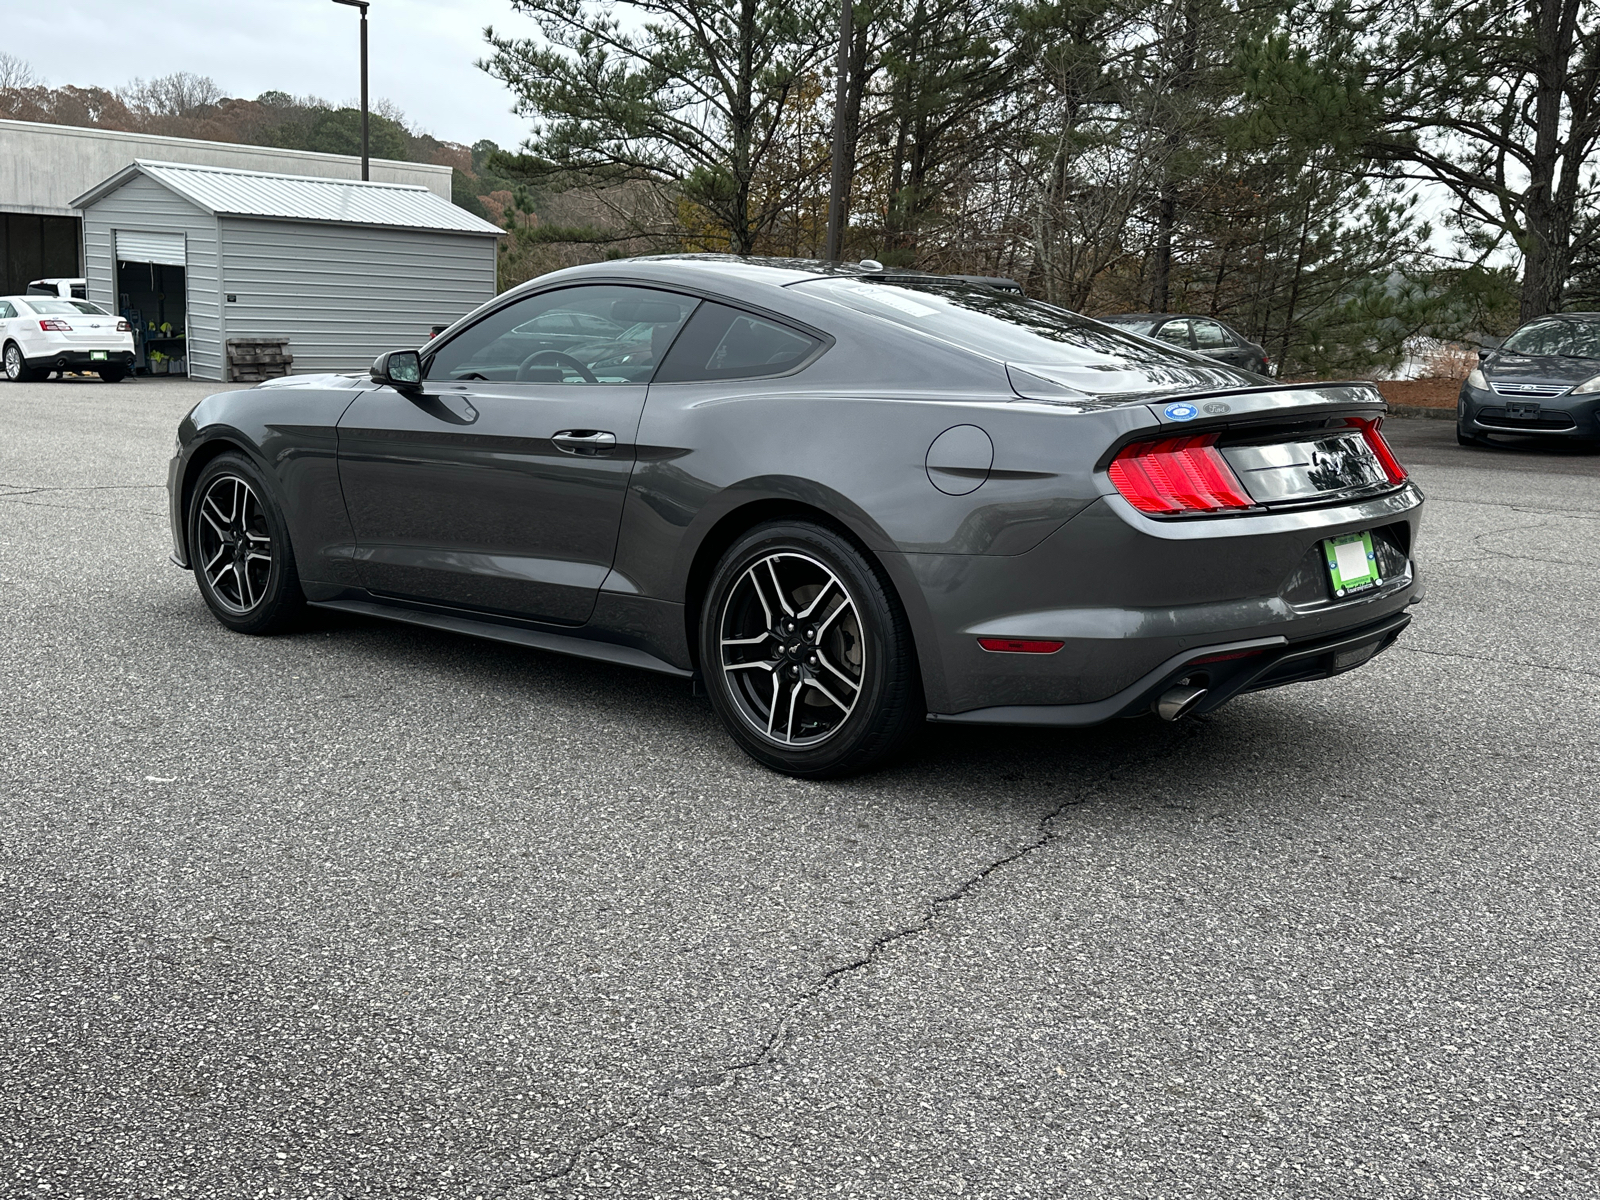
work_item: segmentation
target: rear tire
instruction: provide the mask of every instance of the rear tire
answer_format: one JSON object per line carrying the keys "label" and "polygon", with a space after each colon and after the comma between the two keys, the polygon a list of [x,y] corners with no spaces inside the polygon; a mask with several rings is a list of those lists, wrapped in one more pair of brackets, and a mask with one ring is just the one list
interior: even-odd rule
{"label": "rear tire", "polygon": [[699,657],[702,677],[714,708],[732,737],[752,758],[779,772],[808,779],[834,778],[883,767],[908,747],[926,719],[914,644],[905,614],[883,570],[840,532],[812,522],[790,520],[765,523],[747,532],[725,553],[713,574],[700,614]]}
{"label": "rear tire", "polygon": [[302,618],[306,607],[285,522],[262,473],[245,455],[229,452],[208,462],[193,486],[187,522],[190,560],[199,590],[217,620],[234,631],[250,634],[274,634],[293,628]]}
{"label": "rear tire", "polygon": [[36,382],[42,377],[43,373],[27,366],[19,346],[14,342],[8,342],[0,353],[0,364],[3,368],[6,378],[12,382]]}
{"label": "rear tire", "polygon": [[107,383],[118,383],[127,377],[128,372],[126,368],[117,366],[98,369],[98,373],[102,380]]}

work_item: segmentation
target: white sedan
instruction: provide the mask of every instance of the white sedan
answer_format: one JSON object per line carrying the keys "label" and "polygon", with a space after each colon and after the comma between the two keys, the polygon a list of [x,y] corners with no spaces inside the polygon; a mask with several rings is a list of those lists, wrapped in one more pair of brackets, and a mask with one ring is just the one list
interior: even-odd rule
{"label": "white sedan", "polygon": [[106,382],[118,382],[132,372],[135,355],[132,328],[127,320],[107,312],[91,301],[29,295],[0,297],[0,358],[6,377],[13,382],[36,381],[55,371],[96,371]]}

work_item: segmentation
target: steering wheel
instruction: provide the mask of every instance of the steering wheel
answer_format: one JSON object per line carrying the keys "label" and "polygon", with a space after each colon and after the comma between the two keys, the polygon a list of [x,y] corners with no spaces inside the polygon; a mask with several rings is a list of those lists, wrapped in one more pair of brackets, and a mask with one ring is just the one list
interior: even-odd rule
{"label": "steering wheel", "polygon": [[600,381],[583,363],[570,355],[554,350],[542,350],[531,355],[522,361],[518,368],[517,379],[526,382],[528,369],[533,366],[540,365],[541,361],[547,361],[570,369],[580,376],[586,383],[596,384]]}

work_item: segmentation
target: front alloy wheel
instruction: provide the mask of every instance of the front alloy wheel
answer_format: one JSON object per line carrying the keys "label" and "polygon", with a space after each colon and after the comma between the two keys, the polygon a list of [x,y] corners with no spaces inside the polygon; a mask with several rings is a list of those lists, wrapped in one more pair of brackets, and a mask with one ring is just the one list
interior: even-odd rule
{"label": "front alloy wheel", "polygon": [[753,529],[728,550],[715,571],[701,612],[700,669],[714,707],[733,737],[758,761],[786,773],[813,778],[834,777],[878,767],[907,745],[924,718],[914,647],[904,613],[881,567],[837,531],[807,522],[773,522]]}
{"label": "front alloy wheel", "polygon": [[265,598],[273,566],[272,539],[268,532],[264,507],[248,482],[236,475],[220,474],[213,477],[199,500],[196,534],[197,567],[204,575],[212,597],[231,615],[246,615]]}
{"label": "front alloy wheel", "polygon": [[207,464],[193,487],[189,519],[189,547],[192,567],[203,598],[219,621],[240,633],[270,633],[289,627],[299,617],[304,601],[284,523],[259,470],[244,456],[227,452]]}

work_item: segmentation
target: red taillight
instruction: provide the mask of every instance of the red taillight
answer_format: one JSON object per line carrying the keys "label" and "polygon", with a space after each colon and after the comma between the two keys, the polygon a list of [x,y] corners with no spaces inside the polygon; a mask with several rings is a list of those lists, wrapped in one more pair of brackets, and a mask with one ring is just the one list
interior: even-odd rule
{"label": "red taillight", "polygon": [[131,325],[127,319],[119,319],[116,328],[117,332],[127,332],[131,333]]}
{"label": "red taillight", "polygon": [[1109,478],[1120,494],[1136,509],[1146,513],[1165,514],[1249,508],[1253,503],[1214,444],[1218,435],[1208,434],[1132,444],[1118,453],[1108,468]]}
{"label": "red taillight", "polygon": [[1381,418],[1357,419],[1353,423],[1361,428],[1364,439],[1384,470],[1390,483],[1397,484],[1407,481],[1408,473],[1398,461],[1379,430]]}
{"label": "red taillight", "polygon": [[985,651],[1000,653],[1027,653],[1050,654],[1060,650],[1064,644],[1062,640],[1028,639],[987,638],[979,637],[978,642]]}
{"label": "red taillight", "polygon": [[42,331],[51,332],[72,332],[72,327],[66,321],[55,319],[44,319],[39,322]]}

